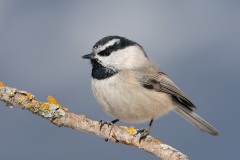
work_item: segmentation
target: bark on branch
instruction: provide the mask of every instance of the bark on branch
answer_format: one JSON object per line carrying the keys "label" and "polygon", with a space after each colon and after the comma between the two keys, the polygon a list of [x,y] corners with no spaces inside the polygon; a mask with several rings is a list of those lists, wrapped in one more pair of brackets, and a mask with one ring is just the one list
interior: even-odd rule
{"label": "bark on branch", "polygon": [[177,150],[166,144],[164,144],[160,141],[150,136],[143,140],[139,142],[139,135],[135,135],[136,131],[135,127],[117,126],[116,125],[112,126],[104,125],[101,130],[99,122],[91,120],[85,117],[85,115],[77,115],[73,113],[69,112],[67,108],[63,108],[56,100],[53,96],[49,96],[46,102],[40,102],[36,100],[35,96],[30,93],[6,86],[0,81],[0,100],[6,103],[7,106],[17,106],[24,110],[28,110],[34,114],[39,116],[48,120],[52,123],[60,127],[66,127],[77,130],[82,131],[120,143],[137,147],[145,151],[150,153],[163,160],[186,160],[189,158]]}

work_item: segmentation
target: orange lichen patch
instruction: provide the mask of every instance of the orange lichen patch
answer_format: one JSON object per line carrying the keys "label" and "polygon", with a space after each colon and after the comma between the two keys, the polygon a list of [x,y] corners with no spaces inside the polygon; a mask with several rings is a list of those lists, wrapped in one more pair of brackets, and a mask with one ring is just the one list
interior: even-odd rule
{"label": "orange lichen patch", "polygon": [[65,111],[53,96],[48,96],[47,101],[48,102],[38,103],[35,105],[36,112],[40,111],[42,112],[42,116],[46,118],[56,118],[60,116],[64,116],[65,114],[65,112],[66,108]]}
{"label": "orange lichen patch", "polygon": [[54,104],[58,106],[60,106],[60,105],[57,101],[53,96],[48,96],[47,101],[52,104]]}
{"label": "orange lichen patch", "polygon": [[[43,117],[53,119],[51,118],[56,118],[60,116],[64,116],[66,108],[61,107],[61,106],[53,96],[48,96],[47,101],[48,102],[44,102],[40,103],[33,99],[29,102],[27,106],[28,108],[33,107],[30,109],[34,112],[40,112]],[[34,99],[33,95],[29,94],[27,94],[26,97],[31,99],[33,97]]]}
{"label": "orange lichen patch", "polygon": [[126,131],[131,134],[132,134],[132,135],[137,133],[136,129],[133,127],[128,127],[128,129]]}
{"label": "orange lichen patch", "polygon": [[68,111],[68,108],[62,107],[62,108],[64,111]]}
{"label": "orange lichen patch", "polygon": [[26,96],[27,100],[31,100],[34,99],[34,95],[33,95],[29,93],[28,92]]}
{"label": "orange lichen patch", "polygon": [[27,106],[28,108],[33,107],[34,104],[32,103],[28,103]]}
{"label": "orange lichen patch", "polygon": [[40,106],[40,110],[44,112],[46,112],[50,111],[50,104],[46,102],[42,103]]}
{"label": "orange lichen patch", "polygon": [[57,101],[56,98],[55,98],[52,96],[48,96],[47,100],[48,102],[48,103],[56,105],[61,109],[65,111],[68,111],[68,108],[65,108],[60,105]]}
{"label": "orange lichen patch", "polygon": [[152,137],[152,142],[155,142],[159,144],[162,144],[162,142]]}
{"label": "orange lichen patch", "polygon": [[[41,103],[37,103],[35,106],[35,108],[43,112],[47,112],[50,111],[50,107],[49,103],[45,102]],[[32,105],[31,105],[29,106],[34,106]],[[30,102],[30,104],[31,104],[31,103]]]}
{"label": "orange lichen patch", "polygon": [[0,83],[0,87],[3,87],[4,85],[1,81]]}
{"label": "orange lichen patch", "polygon": [[121,126],[121,128],[125,129],[126,131],[132,135],[136,134],[137,132],[137,131],[134,127],[130,126],[132,127]]}

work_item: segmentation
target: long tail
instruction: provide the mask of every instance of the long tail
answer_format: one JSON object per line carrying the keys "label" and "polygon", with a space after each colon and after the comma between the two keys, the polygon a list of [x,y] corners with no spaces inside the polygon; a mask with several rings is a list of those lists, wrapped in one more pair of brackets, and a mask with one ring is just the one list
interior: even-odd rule
{"label": "long tail", "polygon": [[196,127],[200,129],[202,131],[210,134],[215,136],[220,134],[218,132],[213,126],[212,126],[195,113],[189,109],[183,106],[179,106],[179,107],[175,109],[175,112],[179,114],[181,116],[187,120]]}

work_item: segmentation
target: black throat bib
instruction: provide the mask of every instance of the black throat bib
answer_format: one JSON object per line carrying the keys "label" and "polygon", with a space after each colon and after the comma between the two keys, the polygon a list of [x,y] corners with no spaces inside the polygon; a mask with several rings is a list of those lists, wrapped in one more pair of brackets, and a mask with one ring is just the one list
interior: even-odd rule
{"label": "black throat bib", "polygon": [[108,78],[116,74],[117,72],[118,74],[118,71],[110,68],[108,68],[104,66],[98,62],[96,61],[98,60],[92,59],[91,58],[91,63],[93,68],[92,69],[92,78],[99,80],[107,79]]}

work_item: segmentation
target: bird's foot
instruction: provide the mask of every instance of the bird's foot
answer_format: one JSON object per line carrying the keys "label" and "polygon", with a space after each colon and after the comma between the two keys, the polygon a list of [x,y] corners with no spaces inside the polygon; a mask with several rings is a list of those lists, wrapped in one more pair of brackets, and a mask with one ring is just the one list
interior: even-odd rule
{"label": "bird's foot", "polygon": [[[100,132],[102,128],[105,124],[107,124],[109,128],[110,124],[112,126],[117,122],[120,120],[116,119],[112,121],[107,121],[101,120],[99,121],[100,125]],[[105,138],[106,143],[108,140],[108,138]]]}
{"label": "bird's foot", "polygon": [[150,127],[148,127],[146,128],[138,129],[136,135],[139,134],[140,134],[140,138],[139,141],[140,141],[146,138],[150,133]]}
{"label": "bird's foot", "polygon": [[100,131],[104,125],[107,124],[109,128],[110,124],[112,126],[115,124],[111,121],[107,121],[101,120],[99,121],[100,125]]}

